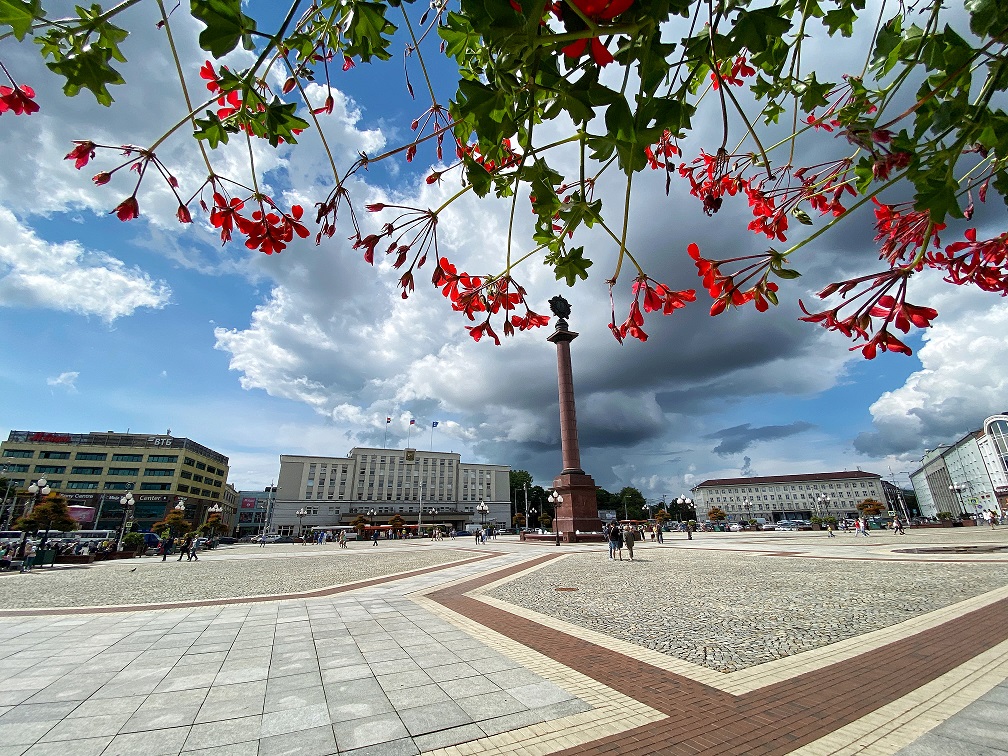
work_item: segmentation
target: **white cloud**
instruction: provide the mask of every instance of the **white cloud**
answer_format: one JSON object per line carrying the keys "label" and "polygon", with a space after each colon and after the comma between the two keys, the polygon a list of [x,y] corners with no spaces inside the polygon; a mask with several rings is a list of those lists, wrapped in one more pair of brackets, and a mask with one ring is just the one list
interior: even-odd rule
{"label": "white cloud", "polygon": [[20,224],[10,210],[0,207],[0,269],[0,305],[11,307],[32,307],[97,316],[107,322],[130,315],[139,308],[164,308],[170,299],[171,291],[166,283],[154,281],[146,274],[105,253],[86,250],[79,242],[48,243]]}
{"label": "white cloud", "polygon": [[76,393],[76,387],[75,382],[79,376],[79,372],[74,371],[62,372],[58,377],[54,377],[47,378],[47,384],[51,387],[61,387],[72,393]]}

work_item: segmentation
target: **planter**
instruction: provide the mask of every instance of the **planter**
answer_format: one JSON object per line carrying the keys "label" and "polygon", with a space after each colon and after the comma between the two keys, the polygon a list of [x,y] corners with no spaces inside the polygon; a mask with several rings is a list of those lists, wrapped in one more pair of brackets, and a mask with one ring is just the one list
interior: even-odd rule
{"label": "planter", "polygon": [[125,551],[121,552],[101,552],[93,554],[94,561],[99,561],[123,559],[131,559],[136,556],[136,552],[130,551]]}
{"label": "planter", "polygon": [[72,554],[64,554],[56,557],[56,563],[65,564],[91,564],[94,560],[94,555]]}

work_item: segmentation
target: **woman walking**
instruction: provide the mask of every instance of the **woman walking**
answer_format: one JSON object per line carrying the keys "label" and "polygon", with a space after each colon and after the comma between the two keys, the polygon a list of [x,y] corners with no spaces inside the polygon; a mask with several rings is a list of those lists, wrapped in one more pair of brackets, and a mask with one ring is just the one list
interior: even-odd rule
{"label": "woman walking", "polygon": [[624,541],[629,554],[630,561],[634,561],[633,550],[637,534],[636,528],[631,525],[627,527],[624,533]]}

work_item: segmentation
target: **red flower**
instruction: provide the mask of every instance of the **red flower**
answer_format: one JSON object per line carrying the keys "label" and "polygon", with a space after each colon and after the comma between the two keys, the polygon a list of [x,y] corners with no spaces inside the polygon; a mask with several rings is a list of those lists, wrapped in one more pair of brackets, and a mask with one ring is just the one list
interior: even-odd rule
{"label": "red flower", "polygon": [[5,86],[0,86],[0,113],[10,110],[15,115],[31,115],[39,110],[38,104],[34,102],[35,92],[30,86],[22,84],[13,88]]}
{"label": "red flower", "polygon": [[134,219],[139,216],[139,212],[138,203],[135,196],[130,196],[116,207],[113,211],[121,221],[126,221]]}
{"label": "red flower", "polygon": [[344,56],[344,60],[342,70],[347,71],[356,66],[354,62],[349,56]]}
{"label": "red flower", "polygon": [[584,15],[594,19],[611,20],[628,9],[633,4],[633,0],[570,0]]}
{"label": "red flower", "polygon": [[185,205],[180,205],[177,211],[177,216],[178,220],[182,223],[192,223],[191,213]]}
{"label": "red flower", "polygon": [[233,228],[236,222],[240,228],[245,219],[237,213],[243,208],[244,202],[237,198],[232,198],[229,203],[223,195],[215,192],[213,196],[214,206],[210,215],[211,225],[221,230],[222,244],[230,241]]}
{"label": "red flower", "polygon": [[211,92],[215,92],[220,91],[220,87],[218,83],[218,78],[210,61],[206,61],[204,65],[201,68],[199,73],[201,78],[207,81],[206,88]]}
{"label": "red flower", "polygon": [[73,159],[75,162],[75,168],[80,169],[86,165],[95,155],[95,146],[93,142],[89,141],[75,141],[76,147],[63,158],[68,160]]}

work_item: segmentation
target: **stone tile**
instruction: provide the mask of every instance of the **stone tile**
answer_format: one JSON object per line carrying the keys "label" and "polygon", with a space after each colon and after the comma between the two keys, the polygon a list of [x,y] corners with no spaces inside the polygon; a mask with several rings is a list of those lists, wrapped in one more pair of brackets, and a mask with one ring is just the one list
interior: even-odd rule
{"label": "stone tile", "polygon": [[166,728],[179,728],[193,724],[207,694],[207,688],[198,690],[151,694],[123,726],[121,733],[135,733]]}
{"label": "stone tile", "polygon": [[29,702],[13,708],[0,716],[0,726],[15,723],[58,720],[64,718],[80,704],[74,701],[59,701],[55,702],[35,703]]}
{"label": "stone tile", "polygon": [[409,708],[451,700],[445,691],[437,685],[431,684],[391,690],[386,692],[388,699],[396,710]]}
{"label": "stone tile", "polygon": [[289,709],[262,714],[262,724],[261,737],[265,738],[274,735],[282,735],[294,732],[330,725],[331,722],[328,709],[325,704],[318,704],[298,709]]}
{"label": "stone tile", "polygon": [[65,756],[69,753],[73,756],[99,756],[113,740],[112,736],[73,740],[69,741],[51,742],[41,742],[37,743],[24,752],[26,756]]}
{"label": "stone tile", "polygon": [[535,708],[570,700],[572,697],[570,693],[551,683],[543,681],[535,684],[516,687],[508,690],[510,694],[522,702],[529,708]]}
{"label": "stone tile", "polygon": [[483,720],[527,710],[524,704],[506,692],[501,691],[460,698],[455,702],[474,720]]}
{"label": "stone tile", "polygon": [[259,749],[259,740],[251,740],[238,743],[208,748],[200,748],[191,750],[187,748],[181,752],[186,756],[257,756]]}
{"label": "stone tile", "polygon": [[424,670],[434,681],[439,682],[475,676],[480,674],[475,668],[466,662],[457,662],[448,664],[433,666],[425,666]]}
{"label": "stone tile", "polygon": [[181,751],[189,731],[189,727],[176,727],[142,732],[122,734],[117,735],[106,748],[102,756],[172,756],[177,756]]}
{"label": "stone tile", "polygon": [[325,685],[360,679],[368,678],[373,679],[373,674],[368,664],[358,664],[354,665],[340,666],[321,670],[321,679]]}
{"label": "stone tile", "polygon": [[162,693],[207,688],[214,683],[217,673],[217,667],[208,669],[193,665],[189,666],[176,667],[158,683],[153,692]]}
{"label": "stone tile", "polygon": [[261,738],[259,742],[258,756],[330,756],[337,753],[337,746],[332,726],[328,725],[290,733],[265,737]]}
{"label": "stone tile", "polygon": [[109,740],[118,733],[125,724],[132,717],[132,712],[125,710],[120,712],[84,717],[65,718],[43,736],[40,742],[61,741],[75,741],[80,739],[108,737]]}
{"label": "stone tile", "polygon": [[378,682],[386,691],[433,684],[434,682],[426,673],[419,669],[413,671],[398,672],[393,674],[383,675],[377,677]]}
{"label": "stone tile", "polygon": [[454,679],[445,681],[438,683],[453,700],[468,696],[479,695],[494,692],[499,692],[501,689],[485,677],[477,676],[475,677]]}
{"label": "stone tile", "polygon": [[390,713],[394,713],[395,709],[384,693],[379,693],[370,695],[332,696],[327,693],[328,706],[330,719],[334,724]]}
{"label": "stone tile", "polygon": [[263,706],[263,712],[271,712],[294,708],[300,708],[313,705],[326,705],[326,695],[322,686],[315,686],[292,690],[276,690],[272,688],[267,689]]}
{"label": "stone tile", "polygon": [[0,742],[9,745],[31,745],[41,738],[61,720],[55,719],[50,720],[40,720],[28,722],[17,722],[6,724],[0,723]]}
{"label": "stone tile", "polygon": [[538,708],[534,710],[519,712],[491,719],[480,721],[479,726],[487,736],[495,735],[546,721]]}
{"label": "stone tile", "polygon": [[238,717],[261,715],[264,711],[264,703],[266,691],[266,680],[212,687],[202,705],[194,723],[204,723]]}
{"label": "stone tile", "polygon": [[932,733],[909,745],[896,752],[895,756],[1003,756],[1008,752],[1008,748],[990,748],[939,736]]}
{"label": "stone tile", "polygon": [[512,688],[530,685],[535,685],[544,682],[543,678],[528,670],[519,668],[520,669],[508,669],[490,673],[485,676],[499,687],[506,690]]}
{"label": "stone tile", "polygon": [[237,744],[249,741],[258,741],[261,731],[262,715],[255,715],[193,725],[185,742],[184,750],[197,750]]}
{"label": "stone tile", "polygon": [[484,737],[484,731],[476,724],[469,724],[416,736],[412,739],[421,752],[425,752],[466,742]]}
{"label": "stone tile", "polygon": [[440,730],[473,723],[472,718],[455,702],[441,702],[398,711],[399,716],[412,737]]}
{"label": "stone tile", "polygon": [[335,724],[333,727],[338,747],[341,752],[388,742],[404,738],[408,738],[409,734],[400,719],[393,711],[389,713],[377,715]]}
{"label": "stone tile", "polygon": [[404,658],[394,659],[384,661],[370,662],[371,670],[376,677],[387,675],[421,671],[421,667],[408,655]]}
{"label": "stone tile", "polygon": [[231,664],[226,662],[218,672],[214,680],[214,685],[229,685],[250,682],[267,679],[269,671],[268,663]]}
{"label": "stone tile", "polygon": [[308,687],[320,686],[322,683],[320,671],[316,670],[315,672],[310,672],[297,674],[285,675],[277,677],[272,676],[268,678],[267,687],[267,692],[294,691]]}
{"label": "stone tile", "polygon": [[412,756],[420,752],[414,742],[409,737],[396,740],[341,752],[341,756]]}

